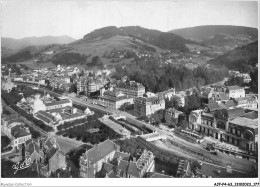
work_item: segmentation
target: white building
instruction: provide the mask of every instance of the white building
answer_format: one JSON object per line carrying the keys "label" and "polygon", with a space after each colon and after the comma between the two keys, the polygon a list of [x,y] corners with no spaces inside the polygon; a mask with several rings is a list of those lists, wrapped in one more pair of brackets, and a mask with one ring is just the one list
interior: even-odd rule
{"label": "white building", "polygon": [[1,128],[1,132],[7,136],[11,139],[11,146],[14,147],[19,148],[18,146],[21,144],[26,143],[24,142],[30,139],[31,139],[31,134],[28,128],[24,126],[24,124],[21,120],[17,119],[13,120],[9,119],[2,119]]}
{"label": "white building", "polygon": [[244,87],[234,86],[227,86],[227,93],[229,96],[229,98],[232,98],[245,97],[245,91]]}

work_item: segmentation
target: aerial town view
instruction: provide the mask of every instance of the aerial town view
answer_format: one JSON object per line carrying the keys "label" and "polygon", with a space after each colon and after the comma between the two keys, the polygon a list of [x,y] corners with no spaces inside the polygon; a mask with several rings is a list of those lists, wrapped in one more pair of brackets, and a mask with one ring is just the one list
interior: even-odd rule
{"label": "aerial town view", "polygon": [[[116,1],[48,1],[14,0],[2,2],[1,45],[1,178],[40,178],[46,180],[50,178],[146,178],[167,178],[173,181],[183,178],[214,178],[251,179],[251,184],[246,186],[258,186],[258,175],[258,2],[241,1],[181,2],[132,1],[128,2]],[[235,180],[225,185],[245,186]],[[214,182],[212,186],[222,185]],[[7,186],[7,182],[1,184]]]}

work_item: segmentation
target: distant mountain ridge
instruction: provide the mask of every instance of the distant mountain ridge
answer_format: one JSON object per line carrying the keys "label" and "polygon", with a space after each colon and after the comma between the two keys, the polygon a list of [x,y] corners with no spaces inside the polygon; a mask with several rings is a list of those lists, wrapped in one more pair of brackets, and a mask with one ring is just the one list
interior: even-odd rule
{"label": "distant mountain ridge", "polygon": [[240,26],[222,25],[208,25],[204,26],[200,26],[180,29],[176,29],[168,32],[173,33],[174,33],[183,37],[187,39],[193,40],[199,42],[206,47],[211,47],[215,49],[217,51],[219,51],[223,53],[227,52],[237,47],[243,46],[255,41],[258,40],[258,29],[254,28]]}
{"label": "distant mountain ridge", "polygon": [[238,70],[244,72],[256,67],[256,65],[258,62],[258,41],[256,41],[241,47],[238,47],[222,55],[221,55],[215,59],[210,60],[208,63],[214,66],[218,67],[225,66],[229,68],[230,69]]}
{"label": "distant mountain ridge", "polygon": [[258,39],[258,29],[256,28],[247,27],[241,26],[221,25],[204,25],[206,26],[202,26],[190,27],[181,29],[177,29],[169,31],[171,33],[173,33],[181,36],[185,38],[193,39],[201,41],[207,40],[216,35],[222,33],[222,34],[239,35],[247,35],[251,37],[254,41]]}
{"label": "distant mountain ridge", "polygon": [[67,44],[72,42],[76,40],[68,36],[44,36],[42,37],[28,37],[20,39],[7,38],[3,37],[1,39],[1,46],[2,46],[7,49],[16,50],[20,50],[27,47],[32,46],[40,46],[54,44],[58,43],[61,44]]}
{"label": "distant mountain ridge", "polygon": [[143,28],[139,26],[135,26],[121,27],[118,28],[114,26],[108,26],[110,27],[106,27],[94,30],[94,31],[84,36],[83,41],[93,41],[97,40],[108,39],[117,35],[124,36],[132,37],[147,43],[153,45],[162,49],[173,50],[188,51],[188,50],[185,45],[185,44],[190,43],[195,43],[175,34],[165,32],[161,32],[161,31]]}

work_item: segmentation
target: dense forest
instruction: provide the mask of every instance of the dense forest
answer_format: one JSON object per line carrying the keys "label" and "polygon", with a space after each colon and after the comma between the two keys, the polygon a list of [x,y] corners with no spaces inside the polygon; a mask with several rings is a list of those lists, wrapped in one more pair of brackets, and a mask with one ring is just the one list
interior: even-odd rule
{"label": "dense forest", "polygon": [[189,88],[196,87],[200,88],[201,86],[206,85],[217,82],[223,80],[223,78],[228,76],[228,72],[227,68],[216,69],[212,68],[208,68],[201,66],[198,67],[193,70],[191,70],[183,66],[178,67],[171,65],[161,65],[155,61],[149,61],[143,62],[134,62],[123,69],[122,66],[116,66],[116,70],[112,77],[119,79],[124,76],[129,76],[130,80],[134,80],[141,83],[146,87],[146,91],[156,92],[154,93],[164,91],[170,88],[174,88],[178,91],[184,90]]}
{"label": "dense forest", "polygon": [[10,56],[3,59],[3,63],[8,62],[13,62],[24,61],[32,58],[34,56],[29,52],[31,51],[25,51],[18,53]]}
{"label": "dense forest", "polygon": [[218,67],[224,66],[230,69],[237,70],[241,72],[249,72],[253,70],[258,62],[258,40],[247,45],[240,47],[238,47],[216,58],[209,61],[210,64],[215,66]]}
{"label": "dense forest", "polygon": [[70,52],[66,53],[64,53],[58,54],[54,56],[53,63],[57,65],[59,64],[66,65],[72,65],[86,62],[87,58],[87,56],[76,53]]}

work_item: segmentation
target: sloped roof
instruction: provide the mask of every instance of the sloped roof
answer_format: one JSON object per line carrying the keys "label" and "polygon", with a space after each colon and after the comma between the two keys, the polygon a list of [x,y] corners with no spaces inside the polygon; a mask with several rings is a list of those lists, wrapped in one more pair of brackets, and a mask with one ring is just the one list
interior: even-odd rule
{"label": "sloped roof", "polygon": [[253,112],[249,112],[244,115],[245,118],[252,119],[258,119],[258,111],[251,111]]}
{"label": "sloped roof", "polygon": [[229,101],[225,102],[225,107],[228,108],[237,106],[237,104],[232,100],[227,100]]}
{"label": "sloped roof", "polygon": [[163,99],[163,98],[155,96],[153,96],[148,98],[147,98],[146,102],[153,102],[151,103],[156,102],[158,101],[159,102],[165,99]]}
{"label": "sloped roof", "polygon": [[226,93],[220,92],[219,95],[220,99],[223,100],[228,100],[229,99],[227,95],[224,94]]}
{"label": "sloped roof", "polygon": [[228,91],[229,90],[233,90],[244,89],[243,87],[240,87],[236,85],[234,86],[227,86]]}
{"label": "sloped roof", "polygon": [[235,109],[231,109],[227,110],[228,114],[229,119],[230,118],[233,118],[244,115],[245,114],[245,110],[242,108],[233,108]]}
{"label": "sloped roof", "polygon": [[90,163],[91,164],[96,163],[98,161],[102,159],[113,151],[115,151],[116,147],[114,143],[110,140],[107,140],[103,142],[97,145],[96,145],[91,149],[86,151],[86,152],[83,159],[85,160],[86,158]]}
{"label": "sloped roof", "polygon": [[119,178],[112,169],[107,175],[108,178]]}
{"label": "sloped roof", "polygon": [[215,103],[209,103],[207,107],[208,107],[210,111],[214,111],[220,109],[221,109],[221,108],[218,103],[214,102]]}
{"label": "sloped roof", "polygon": [[11,128],[11,134],[16,138],[27,136],[32,134],[30,132],[24,125],[17,125]]}
{"label": "sloped roof", "polygon": [[44,111],[41,110],[36,113],[40,114],[45,117],[51,120],[55,119],[53,118],[55,117],[50,114]]}
{"label": "sloped roof", "polygon": [[234,119],[229,122],[235,124],[242,126],[251,128],[256,129],[258,128],[258,120],[254,120],[243,117],[238,117]]}
{"label": "sloped roof", "polygon": [[123,160],[129,160],[130,154],[126,153],[119,152],[115,152],[113,159],[114,161],[114,159],[118,159],[120,156],[122,159]]}
{"label": "sloped roof", "polygon": [[140,171],[137,167],[136,162],[134,162],[130,161],[127,173],[130,175],[134,176],[138,178],[142,177],[140,175]]}
{"label": "sloped roof", "polygon": [[47,153],[46,152],[46,156],[50,159],[52,158],[54,154],[58,151],[58,149],[54,147],[51,147]]}
{"label": "sloped roof", "polygon": [[115,171],[120,172],[119,174],[121,178],[122,176],[123,178],[123,174],[127,172],[127,170],[129,162],[124,160],[120,160],[118,166],[117,165],[117,170]]}
{"label": "sloped roof", "polygon": [[71,103],[70,100],[66,99],[65,100],[55,101],[50,103],[46,103],[44,104],[48,107],[49,106],[53,106],[62,104]]}
{"label": "sloped roof", "polygon": [[51,120],[44,116],[40,114],[36,114],[36,117],[43,121],[47,123],[50,123]]}

